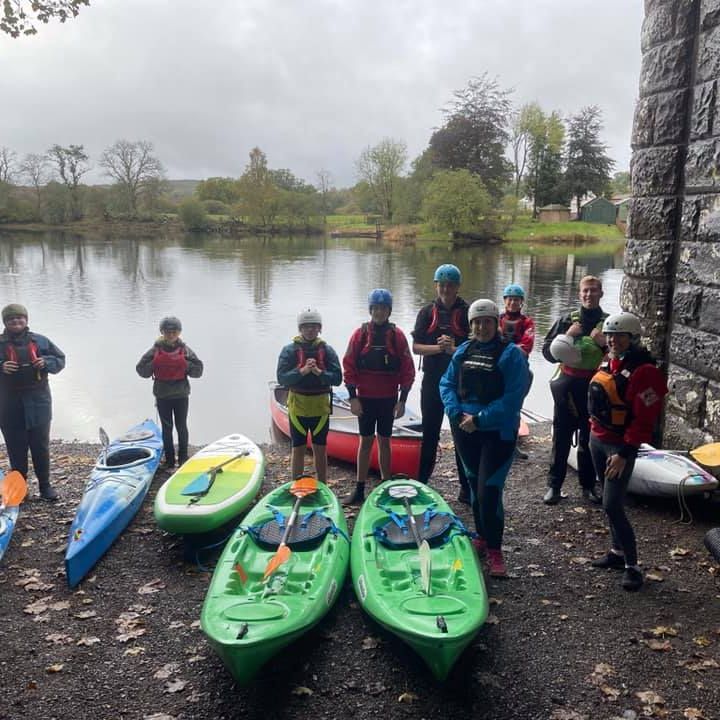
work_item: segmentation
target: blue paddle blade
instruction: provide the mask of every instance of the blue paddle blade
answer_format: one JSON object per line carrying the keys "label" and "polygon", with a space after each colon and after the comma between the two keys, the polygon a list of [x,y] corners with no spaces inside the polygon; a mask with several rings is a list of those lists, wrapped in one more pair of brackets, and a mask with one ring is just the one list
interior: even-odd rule
{"label": "blue paddle blade", "polygon": [[198,495],[207,492],[211,484],[211,476],[207,473],[202,473],[185,486],[185,487],[181,492],[182,495]]}

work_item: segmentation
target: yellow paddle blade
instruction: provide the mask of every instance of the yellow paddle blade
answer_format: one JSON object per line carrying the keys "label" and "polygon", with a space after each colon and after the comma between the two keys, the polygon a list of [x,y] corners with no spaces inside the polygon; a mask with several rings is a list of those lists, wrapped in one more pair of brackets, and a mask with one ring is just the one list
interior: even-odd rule
{"label": "yellow paddle blade", "polygon": [[309,476],[304,476],[298,478],[290,487],[290,493],[297,497],[304,497],[317,491],[318,484],[316,478]]}
{"label": "yellow paddle blade", "polygon": [[699,463],[707,467],[714,468],[720,466],[720,442],[707,444],[690,451],[690,455]]}
{"label": "yellow paddle blade", "polygon": [[27,482],[21,473],[16,470],[12,470],[5,475],[1,482],[0,491],[2,504],[7,507],[16,506],[20,504],[27,494]]}
{"label": "yellow paddle blade", "polygon": [[274,572],[290,558],[291,554],[290,548],[286,545],[280,545],[277,551],[269,561],[264,573],[263,580],[267,580]]}

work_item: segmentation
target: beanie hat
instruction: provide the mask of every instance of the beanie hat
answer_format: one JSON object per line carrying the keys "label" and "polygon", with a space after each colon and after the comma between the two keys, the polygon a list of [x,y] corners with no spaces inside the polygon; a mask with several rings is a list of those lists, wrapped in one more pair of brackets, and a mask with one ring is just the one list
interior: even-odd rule
{"label": "beanie hat", "polygon": [[5,322],[8,318],[18,316],[24,316],[27,320],[28,316],[28,312],[25,306],[17,303],[9,304],[3,308],[1,313],[3,322]]}

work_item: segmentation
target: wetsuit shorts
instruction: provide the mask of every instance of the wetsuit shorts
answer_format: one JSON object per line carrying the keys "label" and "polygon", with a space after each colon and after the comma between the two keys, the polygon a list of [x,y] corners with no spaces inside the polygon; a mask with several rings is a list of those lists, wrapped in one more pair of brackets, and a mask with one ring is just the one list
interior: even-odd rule
{"label": "wetsuit shorts", "polygon": [[390,437],[392,434],[392,430],[394,418],[394,409],[397,402],[396,398],[393,397],[389,398],[359,398],[362,406],[363,412],[362,416],[358,418],[359,431],[361,436],[371,436],[375,434],[377,426],[377,435],[384,437]]}
{"label": "wetsuit shorts", "polygon": [[294,447],[306,445],[307,439],[307,433],[310,432],[312,445],[326,445],[329,426],[329,416],[327,415],[312,417],[306,417],[290,415],[290,427],[292,446]]}

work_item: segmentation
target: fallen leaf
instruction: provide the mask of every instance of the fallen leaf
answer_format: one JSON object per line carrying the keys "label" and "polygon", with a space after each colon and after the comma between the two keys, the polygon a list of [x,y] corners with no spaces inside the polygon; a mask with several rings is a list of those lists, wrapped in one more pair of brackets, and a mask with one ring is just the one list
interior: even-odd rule
{"label": "fallen leaf", "polygon": [[136,656],[144,653],[145,651],[144,647],[140,646],[136,646],[128,648],[124,651],[124,655],[129,656]]}
{"label": "fallen leaf", "polygon": [[676,558],[680,557],[684,557],[690,554],[690,551],[684,548],[680,547],[676,547],[671,549],[669,553],[671,557]]}
{"label": "fallen leaf", "polygon": [[559,616],[559,619],[564,621],[568,619],[570,617],[566,614],[563,614]]}
{"label": "fallen leaf", "polygon": [[638,697],[643,704],[648,705],[664,705],[665,701],[663,698],[653,691],[640,691],[635,693],[636,697]]}
{"label": "fallen leaf", "polygon": [[716,668],[720,667],[717,661],[711,658],[710,659],[706,659],[695,662],[689,661],[684,661],[679,664],[684,666],[688,669],[695,672],[704,671],[711,668]]}
{"label": "fallen leaf", "polygon": [[666,626],[657,626],[654,628],[641,630],[646,637],[656,637],[663,638],[667,636],[673,637],[677,637],[678,633],[676,629],[672,627]]}
{"label": "fallen leaf", "polygon": [[143,595],[156,593],[167,586],[158,578],[138,588],[137,593]]}
{"label": "fallen leaf", "polygon": [[683,710],[683,717],[687,718],[691,720],[707,720],[701,709],[693,707],[688,707]]}
{"label": "fallen leaf", "polygon": [[587,509],[586,509],[582,507],[574,507],[573,510],[573,512],[580,514],[587,514]]}
{"label": "fallen leaf", "polygon": [[38,580],[31,580],[24,585],[24,590],[28,592],[43,591],[47,591],[51,590],[55,587],[54,584],[41,582]]}
{"label": "fallen leaf", "polygon": [[168,627],[168,629],[177,629],[182,628],[185,626],[184,622],[180,621],[172,621]]}
{"label": "fallen leaf", "polygon": [[83,620],[98,616],[97,615],[97,612],[93,610],[85,610],[87,611],[82,611],[74,615],[75,618]]}
{"label": "fallen leaf", "polygon": [[573,710],[561,708],[557,708],[550,714],[550,720],[586,720],[586,716],[579,713]]}
{"label": "fallen leaf", "polygon": [[376,649],[380,644],[378,639],[371,636],[362,639],[362,646],[363,650]]}
{"label": "fallen leaf", "polygon": [[672,646],[669,640],[650,639],[641,641],[651,649],[655,651],[668,651],[672,650]]}
{"label": "fallen leaf", "polygon": [[645,579],[657,582],[662,582],[664,581],[664,577],[657,573],[649,572],[645,575]]}
{"label": "fallen leaf", "polygon": [[54,633],[45,636],[45,640],[52,643],[56,645],[63,645],[72,644],[75,640],[70,636],[64,634]]}
{"label": "fallen leaf", "polygon": [[310,696],[314,694],[310,688],[303,686],[296,686],[291,690],[291,694],[298,696]]}
{"label": "fallen leaf", "polygon": [[607,685],[600,685],[599,688],[603,693],[609,701],[614,701],[618,698],[622,691]]}
{"label": "fallen leaf", "polygon": [[712,645],[712,640],[711,640],[705,636],[700,636],[693,638],[693,642],[697,645],[701,647],[706,647]]}
{"label": "fallen leaf", "polygon": [[409,692],[403,692],[398,698],[398,702],[405,703],[411,703],[419,699],[415,693]]}
{"label": "fallen leaf", "polygon": [[76,645],[81,646],[91,646],[101,642],[100,638],[93,636],[83,636],[77,641]]}
{"label": "fallen leaf", "polygon": [[153,676],[156,679],[167,679],[173,674],[177,672],[180,668],[180,663],[168,663],[155,672]]}
{"label": "fallen leaf", "polygon": [[177,679],[166,682],[163,688],[163,693],[170,694],[180,692],[186,687],[188,681],[180,679]]}
{"label": "fallen leaf", "polygon": [[39,599],[27,605],[23,610],[24,613],[34,615],[38,615],[44,612],[46,612],[49,608],[48,602],[53,598],[51,596]]}
{"label": "fallen leaf", "polygon": [[63,668],[64,667],[64,663],[56,663],[46,667],[46,672],[52,674],[60,672]]}
{"label": "fallen leaf", "polygon": [[541,571],[533,571],[529,573],[530,577],[545,577],[545,573]]}
{"label": "fallen leaf", "polygon": [[134,628],[115,636],[119,643],[125,643],[136,638],[140,637],[146,633],[146,629],[142,628]]}
{"label": "fallen leaf", "polygon": [[547,599],[542,599],[541,602],[542,605],[548,606],[552,604],[552,601],[551,601]]}
{"label": "fallen leaf", "polygon": [[570,558],[570,562],[576,564],[588,564],[590,561],[590,559],[586,557],[578,556],[580,557],[574,557]]}
{"label": "fallen leaf", "polygon": [[58,611],[62,610],[69,609],[70,605],[70,601],[59,601],[50,605],[50,610]]}
{"label": "fallen leaf", "polygon": [[144,715],[142,720],[176,720],[177,717],[163,713],[154,713],[150,715]]}
{"label": "fallen leaf", "polygon": [[490,597],[488,601],[490,606],[495,605],[499,606],[503,604],[503,599],[500,598]]}
{"label": "fallen leaf", "polygon": [[485,623],[488,625],[495,625],[499,624],[500,620],[497,616],[493,614],[489,614],[486,619]]}

